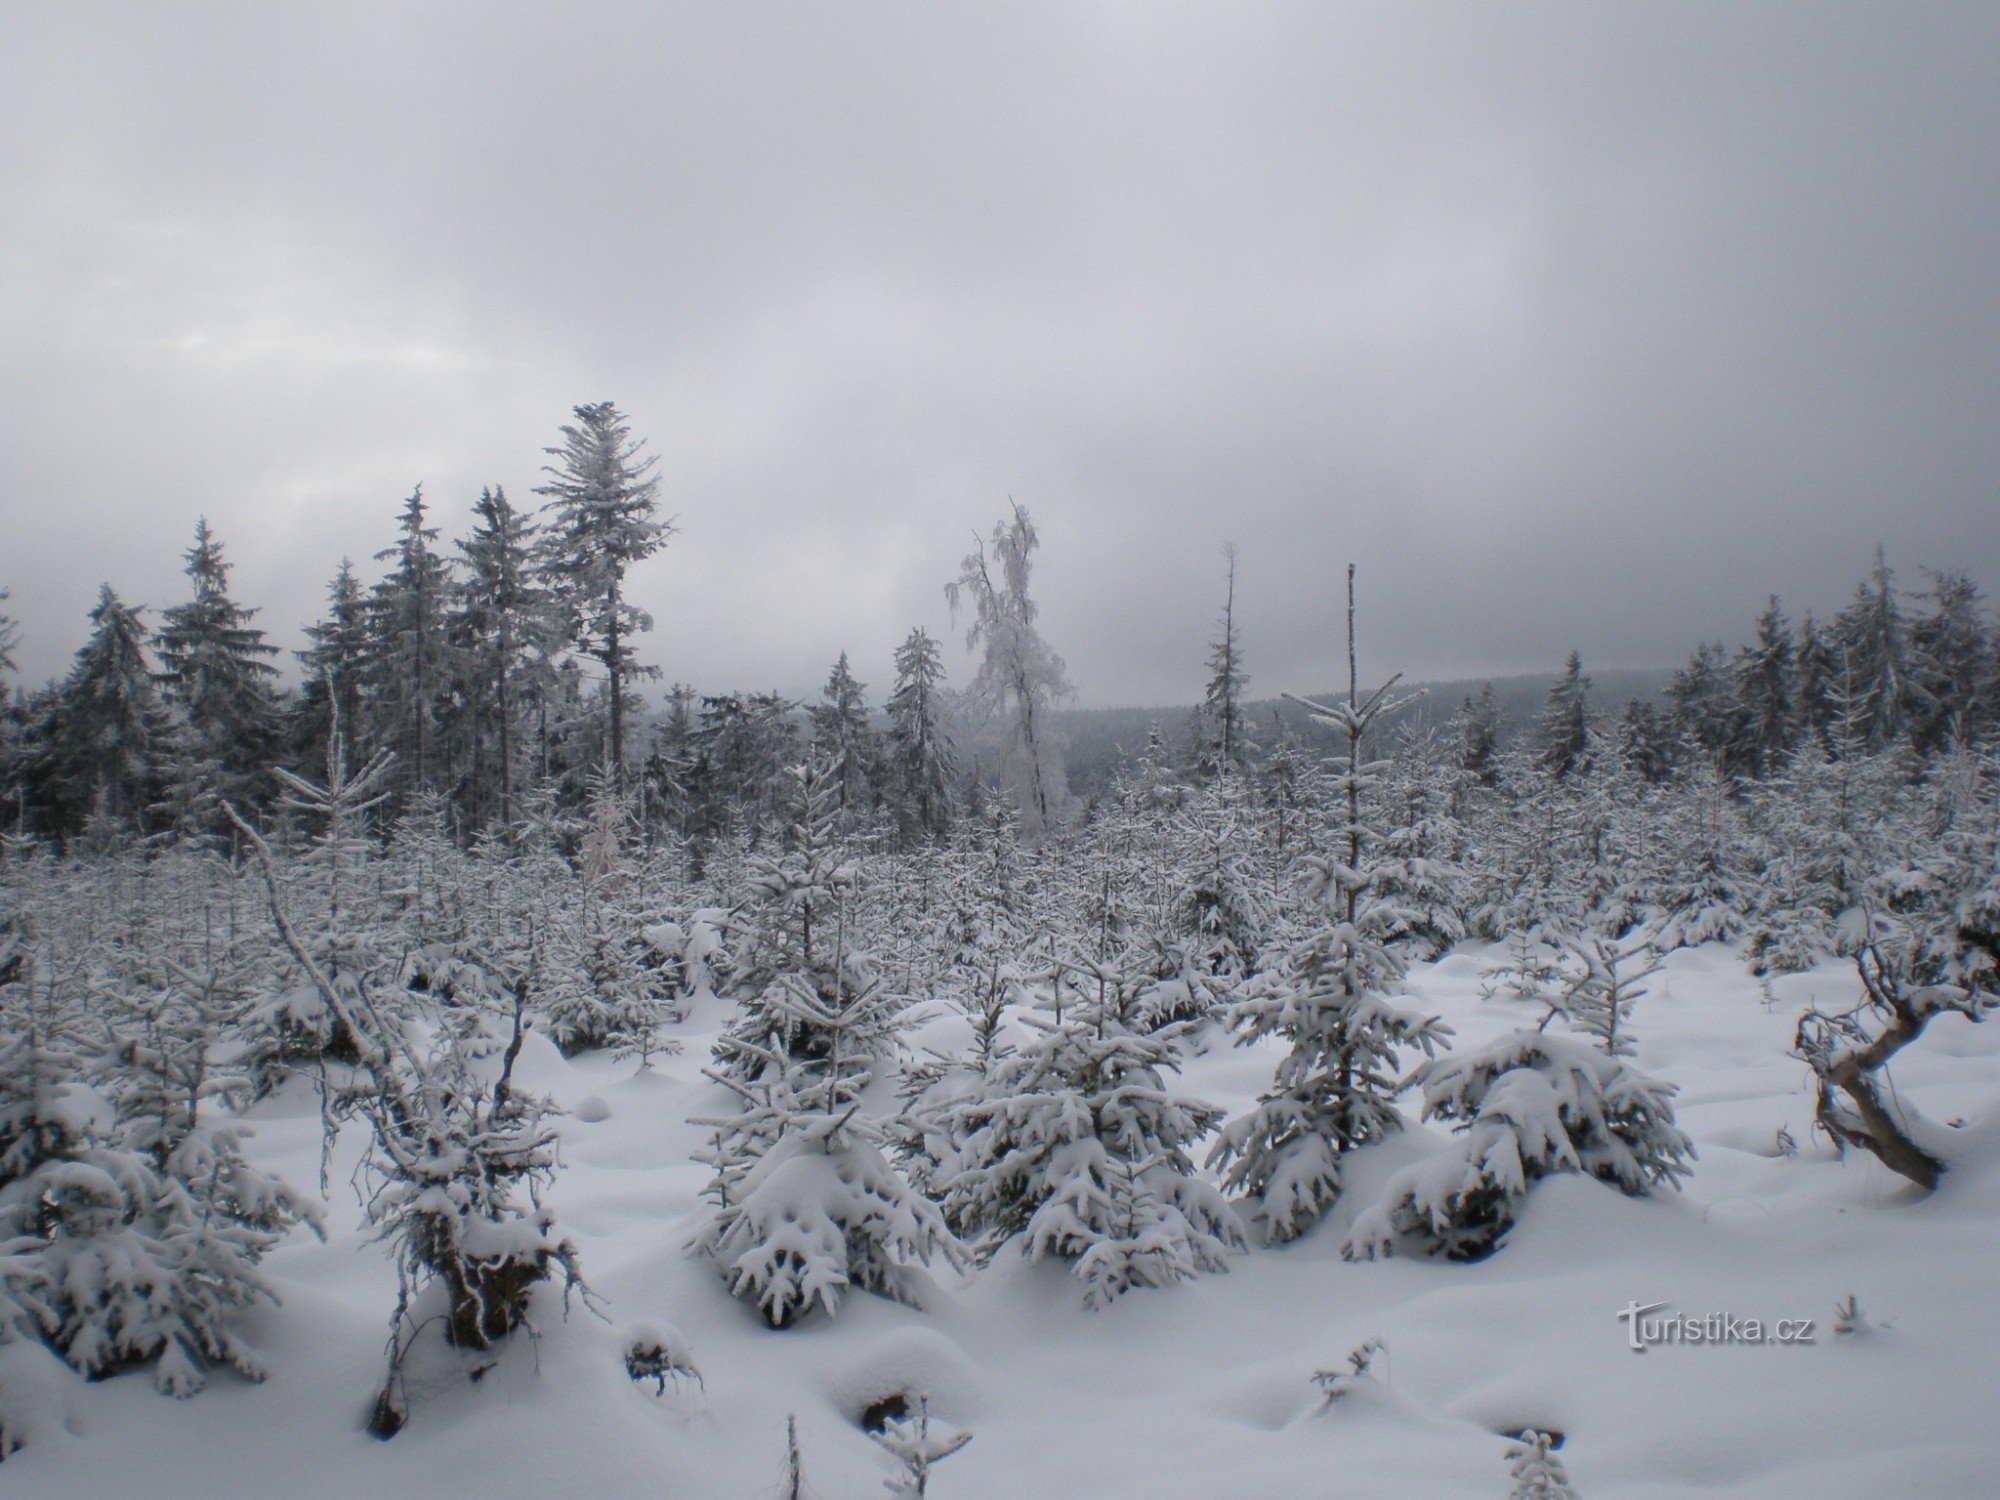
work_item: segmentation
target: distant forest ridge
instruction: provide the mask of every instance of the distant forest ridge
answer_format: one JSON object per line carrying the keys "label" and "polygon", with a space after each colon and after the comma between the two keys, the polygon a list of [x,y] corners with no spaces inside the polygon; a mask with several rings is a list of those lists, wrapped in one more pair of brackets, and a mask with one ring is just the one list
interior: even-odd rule
{"label": "distant forest ridge", "polygon": [[[1054,722],[1066,740],[1065,761],[1072,788],[1085,796],[1110,784],[1120,770],[1141,756],[1155,725],[1169,749],[1180,752],[1190,743],[1195,705],[1159,707],[1069,708],[1057,710]],[[1421,694],[1416,700],[1379,720],[1385,748],[1404,724],[1415,720],[1441,728],[1466,698],[1477,698],[1489,684],[1499,713],[1500,738],[1504,744],[1532,731],[1562,673],[1543,673],[1396,685],[1396,695]],[[1612,718],[1632,699],[1660,706],[1674,674],[1672,668],[1589,670],[1591,711]],[[1308,750],[1333,743],[1329,734],[1312,726],[1305,710],[1279,697],[1255,700],[1246,707],[1246,718],[1256,743],[1267,746],[1277,737],[1273,729],[1298,736]],[[998,721],[974,734],[964,748],[970,757],[989,763],[1000,742]],[[1308,697],[1329,702],[1345,696],[1345,688],[1308,693]]]}

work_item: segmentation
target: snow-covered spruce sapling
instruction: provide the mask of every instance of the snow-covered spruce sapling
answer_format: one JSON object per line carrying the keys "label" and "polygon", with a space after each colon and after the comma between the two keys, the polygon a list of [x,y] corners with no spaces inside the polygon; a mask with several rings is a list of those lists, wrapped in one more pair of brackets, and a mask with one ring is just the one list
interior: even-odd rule
{"label": "snow-covered spruce sapling", "polygon": [[915,1303],[918,1270],[936,1258],[959,1270],[969,1259],[936,1206],[915,1189],[882,1152],[882,1127],[861,1115],[860,1093],[879,1056],[895,1046],[902,1005],[858,958],[846,953],[844,904],[829,913],[831,930],[823,933],[832,992],[822,993],[813,970],[777,973],[759,990],[763,1033],[770,1045],[739,1038],[727,1054],[734,1070],[708,1074],[737,1094],[744,1106],[737,1116],[696,1120],[715,1131],[710,1192],[716,1206],[690,1237],[689,1250],[713,1261],[733,1293],[752,1304],[773,1328],[787,1327],[817,1304],[832,1316],[850,1286]]}
{"label": "snow-covered spruce sapling", "polygon": [[1407,1047],[1431,1055],[1451,1035],[1449,1027],[1393,1003],[1405,972],[1404,960],[1383,941],[1397,919],[1371,897],[1375,839],[1363,816],[1363,797],[1379,768],[1362,760],[1363,738],[1382,714],[1397,706],[1386,697],[1396,678],[1364,700],[1359,693],[1353,641],[1353,570],[1348,573],[1349,696],[1332,707],[1297,699],[1346,740],[1346,763],[1333,784],[1345,813],[1330,854],[1309,857],[1307,888],[1315,925],[1280,966],[1231,1009],[1229,1024],[1241,1046],[1278,1036],[1289,1045],[1269,1089],[1250,1113],[1227,1124],[1209,1155],[1210,1164],[1222,1168],[1225,1188],[1246,1197],[1268,1243],[1287,1243],[1318,1222],[1342,1191],[1342,1156],[1397,1131],[1398,1053]]}
{"label": "snow-covered spruce sapling", "polygon": [[1555,958],[1539,936],[1525,929],[1515,929],[1505,939],[1506,956],[1503,961],[1482,966],[1479,972],[1482,982],[1479,993],[1482,1001],[1503,993],[1514,999],[1549,1004],[1550,988],[1558,977],[1559,968]]}
{"label": "snow-covered spruce sapling", "polygon": [[1355,1347],[1346,1358],[1347,1369],[1323,1369],[1313,1372],[1312,1381],[1323,1394],[1322,1413],[1350,1393],[1364,1377],[1369,1376],[1374,1358],[1387,1351],[1386,1342],[1379,1337],[1370,1337]]}
{"label": "snow-covered spruce sapling", "polygon": [[1555,1005],[1575,1029],[1592,1038],[1609,1057],[1629,1057],[1637,1050],[1628,1028],[1633,1007],[1649,992],[1641,983],[1663,969],[1660,952],[1648,930],[1616,938],[1595,928],[1586,928],[1581,934],[1561,934],[1564,957],[1559,976],[1567,983]]}
{"label": "snow-covered spruce sapling", "polygon": [[960,1270],[967,1259],[936,1207],[915,1190],[881,1152],[879,1128],[859,1116],[856,1103],[833,1115],[799,1104],[788,1087],[772,1103],[753,1107],[770,1118],[777,1137],[749,1160],[729,1155],[729,1144],[753,1141],[756,1133],[740,1128],[722,1138],[712,1192],[718,1203],[691,1240],[691,1249],[715,1262],[733,1293],[754,1305],[772,1328],[788,1327],[816,1305],[833,1315],[851,1286],[912,1303],[917,1297],[915,1270],[937,1258]]}
{"label": "snow-covered spruce sapling", "polygon": [[886,1483],[889,1494],[909,1500],[921,1500],[928,1495],[929,1474],[935,1466],[963,1449],[974,1435],[968,1431],[933,1431],[928,1408],[928,1398],[920,1394],[916,1399],[916,1413],[888,1419],[880,1431],[870,1433],[871,1438],[889,1453],[898,1465],[898,1473]]}
{"label": "snow-covered spruce sapling", "polygon": [[317,1225],[317,1211],[285,1184],[251,1167],[241,1154],[238,1131],[196,1118],[204,1071],[187,1056],[207,1042],[199,1007],[152,1006],[137,1041],[109,1064],[117,1105],[86,1077],[98,1068],[83,1040],[82,1014],[57,986],[25,963],[16,935],[0,935],[0,1176],[0,1296],[17,1322],[82,1372],[95,1378],[152,1361],[157,1388],[181,1397],[201,1389],[210,1365],[226,1364],[247,1378],[262,1379],[263,1366],[232,1330],[233,1315],[257,1302],[277,1300],[258,1267],[264,1253],[301,1220]]}
{"label": "snow-covered spruce sapling", "polygon": [[[1273,1085],[1250,1113],[1226,1124],[1210,1154],[1210,1164],[1222,1167],[1224,1187],[1247,1196],[1268,1243],[1291,1241],[1320,1220],[1341,1192],[1343,1156],[1401,1129],[1397,1055],[1406,1048],[1432,1055],[1450,1034],[1448,1026],[1393,1003],[1404,972],[1400,959],[1355,922],[1336,919],[1296,947],[1280,970],[1268,976],[1231,1009],[1230,1023],[1242,1045],[1275,1035],[1290,1043],[1276,1070]],[[1315,860],[1313,890],[1324,901],[1339,890],[1336,872]]]}
{"label": "snow-covered spruce sapling", "polygon": [[524,1038],[525,985],[514,984],[512,1028],[504,1045],[490,1033],[484,1013],[462,1010],[435,1013],[428,1044],[404,1021],[384,1011],[365,982],[343,991],[315,960],[292,925],[269,845],[232,810],[231,816],[263,872],[273,923],[294,960],[353,1040],[357,1066],[329,1100],[334,1119],[359,1114],[371,1131],[364,1210],[377,1240],[391,1245],[400,1290],[391,1325],[389,1370],[370,1427],[384,1439],[399,1431],[409,1415],[401,1381],[403,1360],[421,1330],[436,1321],[447,1343],[462,1350],[487,1350],[526,1324],[533,1290],[560,1266],[567,1290],[582,1287],[574,1245],[555,1236],[552,1217],[538,1205],[538,1190],[554,1174],[556,1138],[546,1100],[515,1088],[511,1075]]}
{"label": "snow-covered spruce sapling", "polygon": [[568,1056],[603,1046],[638,1060],[642,1069],[650,1068],[653,1055],[679,1051],[679,1043],[658,1036],[666,1014],[656,972],[643,961],[627,928],[629,920],[600,897],[587,896],[582,909],[556,925],[543,941],[538,990],[550,1037]]}
{"label": "snow-covered spruce sapling", "polygon": [[1426,1062],[1409,1079],[1423,1091],[1425,1117],[1452,1122],[1459,1134],[1449,1148],[1399,1171],[1386,1183],[1380,1200],[1357,1217],[1341,1252],[1350,1259],[1389,1254],[1403,1241],[1452,1260],[1477,1260],[1493,1251],[1514,1220],[1532,1183],[1557,1172],[1582,1172],[1635,1196],[1678,1185],[1695,1153],[1691,1141],[1675,1124],[1670,1099],[1676,1090],[1575,1039],[1518,1030],[1472,1051]]}
{"label": "snow-covered spruce sapling", "polygon": [[[1107,964],[1098,963],[1092,985],[1071,996],[1059,1023],[1045,1015],[1025,1018],[1034,1036],[998,1065],[983,1085],[949,1109],[929,1141],[942,1152],[931,1174],[955,1228],[992,1245],[1021,1233],[1024,1254],[1068,1259],[1086,1286],[1086,1305],[1099,1308],[1133,1285],[1162,1286],[1225,1267],[1227,1254],[1244,1243],[1234,1212],[1215,1188],[1195,1175],[1190,1149],[1214,1127],[1219,1111],[1170,1091],[1166,1076],[1177,1069],[1180,1026],[1140,1031],[1127,1016],[1133,995]],[[1052,994],[1038,1008],[1054,1011]]]}
{"label": "snow-covered spruce sapling", "polygon": [[[833,1035],[813,1025],[814,1006],[795,1003],[800,995],[843,1012],[844,1068],[852,1070],[893,1053],[900,997],[881,984],[874,963],[854,948],[847,938],[848,900],[859,878],[858,866],[840,845],[837,765],[819,758],[782,773],[791,819],[781,851],[752,859],[743,922],[750,931],[730,983],[742,1012],[715,1045],[718,1068],[739,1081],[753,1080],[772,1056],[815,1065],[827,1058]],[[864,993],[871,999],[864,1011],[854,1011],[849,1003]]]}
{"label": "snow-covered spruce sapling", "polygon": [[[385,752],[375,756],[358,774],[349,774],[345,736],[337,716],[328,738],[326,781],[320,782],[278,768],[273,772],[282,787],[281,807],[319,822],[320,828],[301,864],[309,896],[293,930],[323,978],[350,1009],[358,1004],[362,986],[383,966],[360,874],[375,853],[367,836],[367,815],[387,800],[386,778],[394,758]],[[245,1020],[253,1076],[261,1089],[274,1088],[292,1064],[321,1057],[354,1062],[354,1041],[336,1009],[328,1005],[311,979],[302,975],[288,980],[251,1008]]]}
{"label": "snow-covered spruce sapling", "polygon": [[1508,1500],[1578,1500],[1578,1493],[1571,1485],[1561,1460],[1553,1451],[1555,1441],[1549,1433],[1530,1429],[1509,1446],[1504,1456],[1509,1466],[1509,1476],[1513,1483]]}

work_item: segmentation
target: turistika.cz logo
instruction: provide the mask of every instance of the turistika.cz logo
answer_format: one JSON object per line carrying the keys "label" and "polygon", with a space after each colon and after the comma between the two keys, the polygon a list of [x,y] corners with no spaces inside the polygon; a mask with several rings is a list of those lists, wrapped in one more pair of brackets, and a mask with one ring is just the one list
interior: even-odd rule
{"label": "turistika.cz logo", "polygon": [[1617,1319],[1627,1325],[1628,1346],[1638,1354],[1658,1345],[1797,1345],[1815,1343],[1817,1319],[1779,1319],[1771,1321],[1716,1312],[1701,1316],[1664,1312],[1670,1305],[1664,1301],[1641,1305],[1635,1301],[1617,1313]]}

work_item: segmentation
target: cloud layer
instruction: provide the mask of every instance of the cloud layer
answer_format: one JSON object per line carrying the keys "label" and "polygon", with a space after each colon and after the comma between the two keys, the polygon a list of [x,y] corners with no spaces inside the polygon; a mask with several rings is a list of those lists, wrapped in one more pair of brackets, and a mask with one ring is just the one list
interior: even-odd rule
{"label": "cloud layer", "polygon": [[681,536],[633,581],[659,623],[645,649],[672,680],[808,691],[843,648],[877,692],[910,625],[948,632],[941,588],[972,537],[1018,498],[1044,537],[1036,584],[1047,632],[1091,703],[1189,701],[1220,600],[1224,540],[1240,548],[1244,642],[1259,689],[1317,688],[1341,676],[1337,588],[1346,561],[1361,565],[1365,662],[1437,677],[1555,666],[1572,645],[1603,666],[1669,663],[1705,636],[1741,634],[1768,591],[1799,607],[1836,608],[1880,540],[1914,587],[1920,562],[2000,576],[1993,484],[2000,439],[1996,47],[2000,12],[1987,5],[1225,5],[659,7],[642,5],[10,7],[0,21],[0,459],[0,566],[31,678],[63,671],[100,579],[157,606],[180,598],[179,555],[205,513],[235,560],[237,590],[290,645],[343,553],[366,563],[419,479],[450,533],[483,483],[525,500],[572,404],[614,398],[651,441]]}

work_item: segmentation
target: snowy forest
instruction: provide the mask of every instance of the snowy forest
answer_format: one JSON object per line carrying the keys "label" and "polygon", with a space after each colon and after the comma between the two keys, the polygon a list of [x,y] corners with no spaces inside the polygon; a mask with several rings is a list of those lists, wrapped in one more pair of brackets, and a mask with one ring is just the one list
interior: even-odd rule
{"label": "snowy forest", "polygon": [[[1572,653],[1531,732],[1504,734],[1491,695],[1421,704],[1367,644],[1369,578],[1348,570],[1300,605],[1345,637],[1347,682],[1268,684],[1311,716],[1300,733],[1253,700],[1234,552],[1218,570],[1205,698],[1085,796],[1068,785],[1058,709],[1075,691],[1038,619],[1033,518],[1013,504],[941,583],[977,669],[952,684],[938,639],[838,644],[816,701],[667,685],[628,580],[672,556],[653,458],[615,405],[577,406],[524,505],[489,487],[458,537],[419,486],[372,567],[341,562],[294,667],[232,593],[224,540],[196,520],[180,600],[142,609],[105,583],[69,675],[39,688],[9,680],[20,626],[0,629],[0,1472],[43,1494],[100,1492],[151,1454],[220,1467],[211,1494],[235,1493],[273,1452],[305,1455],[327,1491],[657,1494],[1662,1494],[1660,1447],[1709,1440],[1707,1475],[1733,1493],[1974,1493],[1995,1464],[1941,1370],[1990,1368],[1994,1314],[1960,1305],[1991,1258],[2000,1093],[1984,1019],[2000,987],[2000,630],[1972,578],[1945,570],[1903,580],[1880,554],[1837,614],[1718,623],[1655,702],[1599,703]],[[1678,1309],[1817,1319],[1813,1350],[1636,1349],[1618,1309],[1673,1298]],[[518,1490],[494,1469],[512,1423],[543,1432],[564,1463],[524,1454]],[[873,702],[850,654],[893,661]]]}

